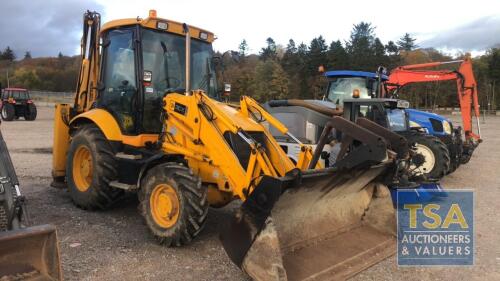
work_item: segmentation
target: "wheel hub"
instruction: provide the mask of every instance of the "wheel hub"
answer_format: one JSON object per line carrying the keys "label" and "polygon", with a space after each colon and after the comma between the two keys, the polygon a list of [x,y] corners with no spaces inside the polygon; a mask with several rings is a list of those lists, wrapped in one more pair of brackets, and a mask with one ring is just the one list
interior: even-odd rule
{"label": "wheel hub", "polygon": [[160,226],[166,228],[172,227],[177,221],[179,216],[180,210],[180,204],[178,196],[176,190],[168,184],[158,184],[153,190],[150,199],[150,207],[154,221]]}
{"label": "wheel hub", "polygon": [[88,147],[82,145],[82,146],[78,147],[74,154],[73,163],[73,177],[75,185],[79,191],[83,192],[87,191],[90,186],[92,182],[93,169],[93,165],[92,161],[93,161],[91,153]]}
{"label": "wheel hub", "polygon": [[416,143],[414,151],[417,153],[414,157],[415,159],[410,167],[411,169],[415,171],[415,174],[420,175],[426,174],[431,172],[433,169],[435,165],[435,158],[434,154],[430,148],[424,145]]}

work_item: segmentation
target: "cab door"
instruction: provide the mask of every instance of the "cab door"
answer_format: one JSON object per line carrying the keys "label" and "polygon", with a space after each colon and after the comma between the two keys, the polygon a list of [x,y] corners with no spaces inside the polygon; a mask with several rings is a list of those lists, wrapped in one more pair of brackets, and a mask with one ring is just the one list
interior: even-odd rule
{"label": "cab door", "polygon": [[135,51],[136,47],[135,41],[134,28],[121,28],[108,31],[104,37],[104,41],[103,56],[101,72],[101,79],[103,87],[100,90],[98,106],[107,110],[114,116],[121,128],[123,134],[128,135],[133,135],[137,133],[138,107],[138,97],[137,64]]}

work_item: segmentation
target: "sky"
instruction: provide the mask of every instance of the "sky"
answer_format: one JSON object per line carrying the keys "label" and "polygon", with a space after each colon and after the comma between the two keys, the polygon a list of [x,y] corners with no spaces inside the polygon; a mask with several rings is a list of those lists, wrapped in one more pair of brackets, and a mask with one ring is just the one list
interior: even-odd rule
{"label": "sky", "polygon": [[279,44],[285,46],[291,37],[297,43],[303,42],[307,44],[315,37],[322,35],[328,44],[333,40],[348,40],[353,25],[362,21],[369,22],[376,27],[376,35],[385,43],[390,40],[395,41],[407,32],[417,39],[417,44],[421,47],[434,47],[452,54],[458,51],[480,54],[490,47],[500,46],[500,0],[486,0],[464,1],[460,0],[378,1],[335,1],[255,0],[251,1],[225,0],[218,1],[188,0],[177,1],[167,0],[143,0],[139,1],[125,0],[0,0],[0,50],[10,45],[18,57],[22,57],[26,51],[30,51],[33,57],[44,56],[55,56],[60,52],[66,55],[78,54],[82,25],[82,13],[88,9],[100,12],[104,22],[115,19],[133,17],[147,17],[149,9],[156,9],[159,17],[187,23],[214,32],[218,38],[214,43],[214,48],[219,51],[236,50],[243,39],[247,41],[251,53],[257,53],[265,44],[266,38],[271,37]]}

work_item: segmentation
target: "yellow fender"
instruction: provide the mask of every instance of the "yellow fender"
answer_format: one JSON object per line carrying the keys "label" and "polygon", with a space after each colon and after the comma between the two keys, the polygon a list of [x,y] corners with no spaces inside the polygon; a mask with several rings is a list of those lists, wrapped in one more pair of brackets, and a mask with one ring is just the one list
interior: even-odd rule
{"label": "yellow fender", "polygon": [[108,140],[113,141],[123,141],[123,136],[121,132],[120,128],[117,122],[113,116],[108,111],[101,109],[92,109],[73,118],[70,122],[70,128],[83,121],[86,122],[90,121],[98,126]]}

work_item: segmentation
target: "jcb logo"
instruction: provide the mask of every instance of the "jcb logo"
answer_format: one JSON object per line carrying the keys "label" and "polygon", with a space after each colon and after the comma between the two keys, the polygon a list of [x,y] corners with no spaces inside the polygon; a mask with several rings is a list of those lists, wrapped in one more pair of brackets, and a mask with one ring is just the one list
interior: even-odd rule
{"label": "jcb logo", "polygon": [[429,229],[435,229],[439,228],[448,229],[450,226],[455,224],[459,226],[463,229],[468,229],[469,226],[460,207],[460,205],[456,203],[452,203],[445,215],[444,220],[438,212],[441,208],[441,206],[437,204],[428,204],[424,206],[421,204],[404,204],[404,209],[409,211],[409,227],[412,229],[416,229],[419,222],[418,219],[417,212],[421,209],[425,219],[421,223],[424,228]]}

